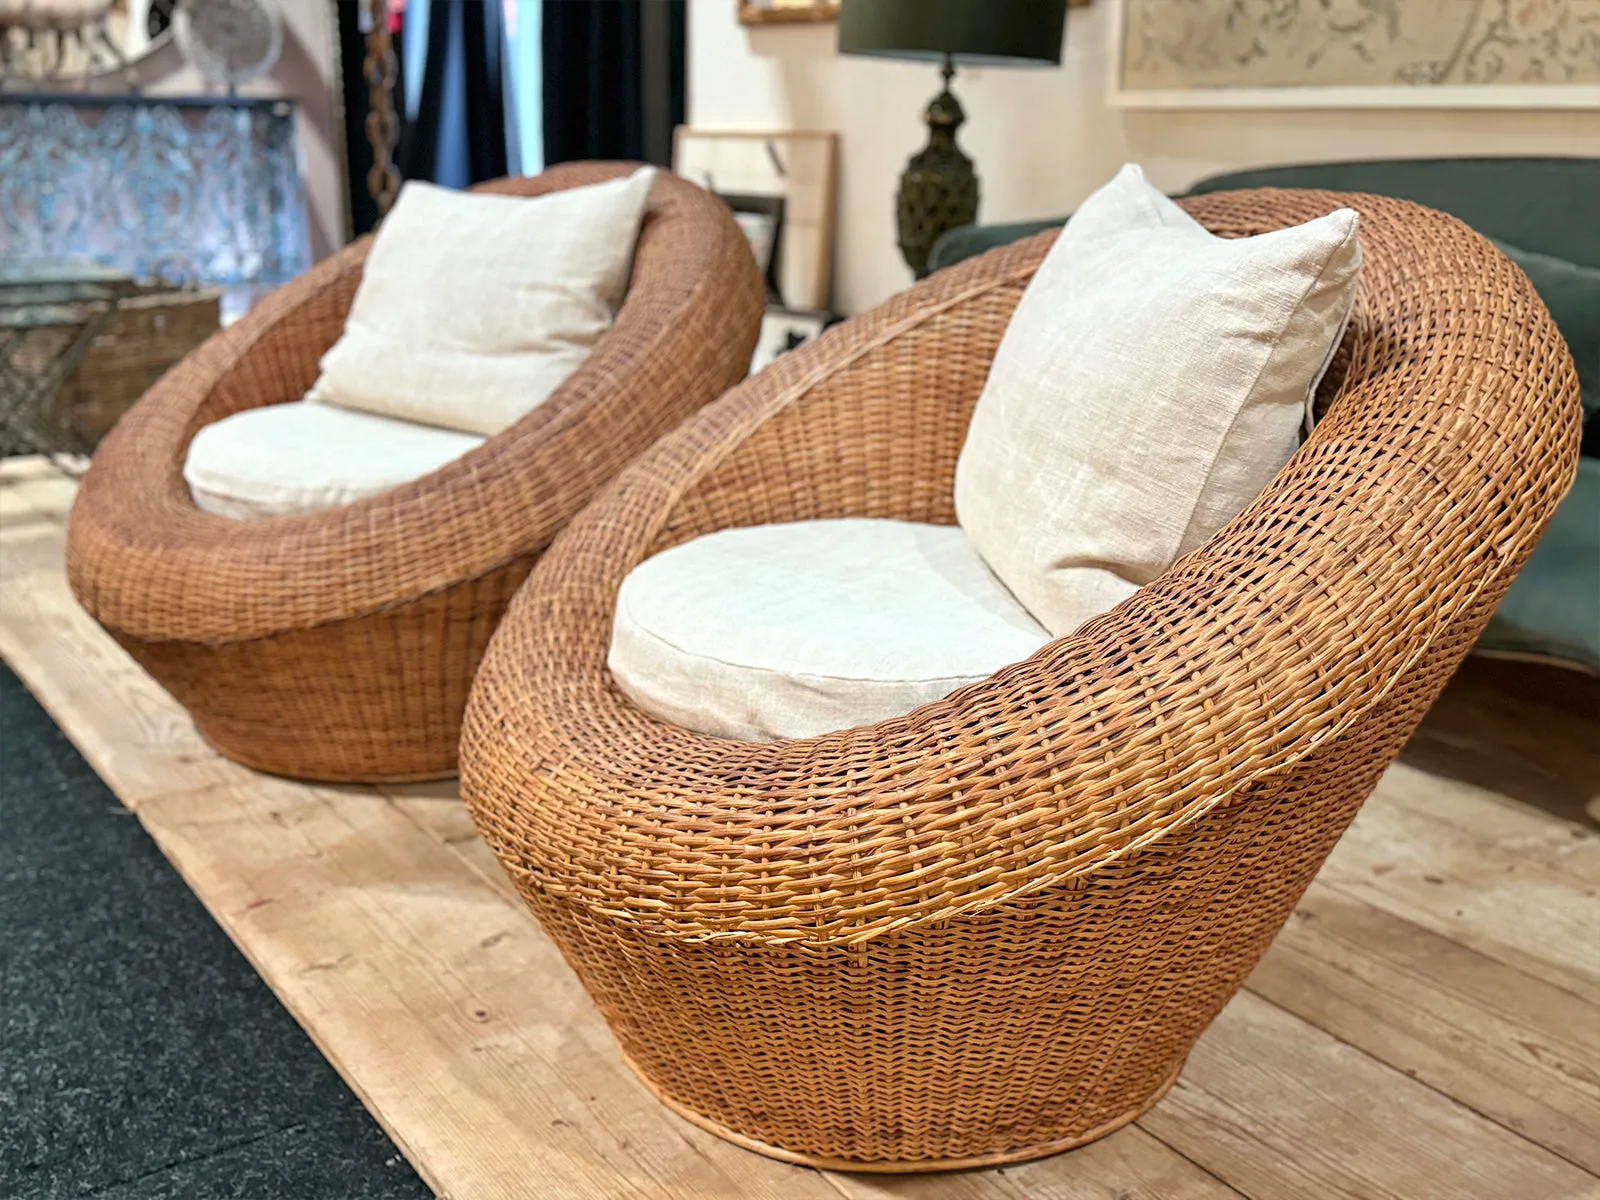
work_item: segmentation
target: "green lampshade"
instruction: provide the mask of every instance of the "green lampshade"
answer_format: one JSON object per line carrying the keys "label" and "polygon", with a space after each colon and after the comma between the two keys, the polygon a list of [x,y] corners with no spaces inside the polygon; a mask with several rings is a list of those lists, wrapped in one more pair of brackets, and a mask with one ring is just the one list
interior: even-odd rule
{"label": "green lampshade", "polygon": [[1067,0],[843,0],[838,22],[838,50],[844,54],[938,61],[949,55],[957,63],[979,66],[1059,65],[1061,55]]}

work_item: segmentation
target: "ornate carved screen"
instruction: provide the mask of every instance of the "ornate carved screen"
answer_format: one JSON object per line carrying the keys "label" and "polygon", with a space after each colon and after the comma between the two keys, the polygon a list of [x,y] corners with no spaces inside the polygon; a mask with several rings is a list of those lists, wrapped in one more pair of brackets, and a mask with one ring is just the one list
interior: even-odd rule
{"label": "ornate carved screen", "polygon": [[0,97],[0,259],[13,262],[83,260],[119,268],[138,280],[219,286],[239,299],[288,281],[310,265],[306,210],[297,164],[292,102],[234,98],[168,99],[51,95]]}

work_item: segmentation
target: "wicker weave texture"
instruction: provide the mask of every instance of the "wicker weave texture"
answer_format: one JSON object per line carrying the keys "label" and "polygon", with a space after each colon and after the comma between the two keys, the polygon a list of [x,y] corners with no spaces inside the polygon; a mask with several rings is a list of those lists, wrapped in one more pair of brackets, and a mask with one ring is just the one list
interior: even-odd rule
{"label": "wicker weave texture", "polygon": [[[154,387],[103,443],[80,490],[69,528],[67,570],[79,600],[193,715],[202,734],[222,752],[250,766],[284,775],[333,780],[409,779],[453,775],[466,692],[494,626],[536,558],[593,492],[655,439],[744,376],[757,334],[765,293],[746,243],[724,205],[694,185],[661,172],[639,236],[630,288],[617,320],[582,366],[545,402],[516,424],[439,472],[356,504],[300,517],[240,523],[195,509],[180,471],[190,439],[204,425],[250,407],[298,399],[316,378],[319,359],[341,332],[371,240],[361,240],[269,297],[241,321],[209,340]],[[496,181],[484,190],[533,196],[619,177],[636,164],[585,163],[556,167],[537,177]]]}
{"label": "wicker weave texture", "polygon": [[649,718],[618,693],[604,668],[613,604],[622,577],[649,554],[716,528],[855,515],[953,523],[953,471],[967,422],[1009,315],[1054,235],[1050,233],[945,271],[782,359],[664,438],[577,517],[533,571],[495,636],[470,698],[463,738],[463,792],[481,831],[601,1007],[630,1063],[663,1100],[723,1135],[801,1162],[901,1171],[995,1162],[1050,1152],[1117,1127],[1160,1098],[1196,1038],[1246,978],[1334,843],[1472,642],[1539,535],[1576,469],[1579,417],[1575,369],[1529,281],[1485,240],[1452,218],[1385,197],[1261,190],[1185,202],[1215,233],[1244,236],[1305,221],[1346,203],[1361,210],[1365,265],[1357,312],[1323,396],[1332,406],[1310,439],[1247,512],[1132,598],[1022,662],[899,719],[802,740],[747,744],[710,738]]}

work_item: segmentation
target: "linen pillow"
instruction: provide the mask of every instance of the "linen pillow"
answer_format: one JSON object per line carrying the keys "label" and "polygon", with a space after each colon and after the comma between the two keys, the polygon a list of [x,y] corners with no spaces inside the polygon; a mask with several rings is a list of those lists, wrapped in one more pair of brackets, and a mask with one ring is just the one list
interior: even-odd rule
{"label": "linen pillow", "polygon": [[655,170],[643,167],[628,177],[530,198],[462,192],[408,181],[374,241],[342,335],[321,361],[321,373],[307,400],[488,436],[503,430],[542,403],[586,358],[622,303]]}
{"label": "linen pillow", "polygon": [[1057,637],[1120,602],[1211,536],[1257,495],[1295,451],[1317,385],[1338,344],[1356,296],[1360,257],[1357,213],[1345,208],[1297,227],[1237,240],[1214,237],[1129,165],[1081,206],[1044,259],[1013,314],[976,407],[957,468],[955,498],[958,519],[987,563],[1030,612]]}
{"label": "linen pillow", "polygon": [[735,528],[706,535],[654,556],[631,571],[619,589],[608,664],[618,687],[646,712],[684,727],[719,736],[749,740],[809,736],[901,715],[1029,655],[1050,637],[999,584],[959,528],[877,519],[842,519]]}

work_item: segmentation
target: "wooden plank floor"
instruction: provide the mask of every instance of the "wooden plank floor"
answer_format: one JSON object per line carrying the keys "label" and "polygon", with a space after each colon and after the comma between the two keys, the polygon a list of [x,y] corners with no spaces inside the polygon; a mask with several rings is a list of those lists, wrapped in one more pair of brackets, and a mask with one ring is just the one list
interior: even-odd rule
{"label": "wooden plank floor", "polygon": [[[954,1200],[1195,1200],[1305,1198],[1600,1200],[1600,834],[1577,804],[1574,819],[1401,763],[1390,771],[1249,983],[1199,1043],[1173,1093],[1140,1121],[1091,1146],[1034,1164],[944,1175],[889,1177],[816,1172],[775,1162],[723,1143],[663,1110],[621,1065],[604,1025],[554,948],[521,906],[448,785],[372,788],[299,785],[258,775],[218,757],[201,742],[185,714],[71,600],[61,561],[72,482],[43,460],[0,461],[0,651],[129,808],[438,1194],[465,1200],[488,1197],[950,1198]],[[1600,747],[1600,722],[1591,708],[1562,731]],[[1586,786],[1568,746],[1561,795]]]}

